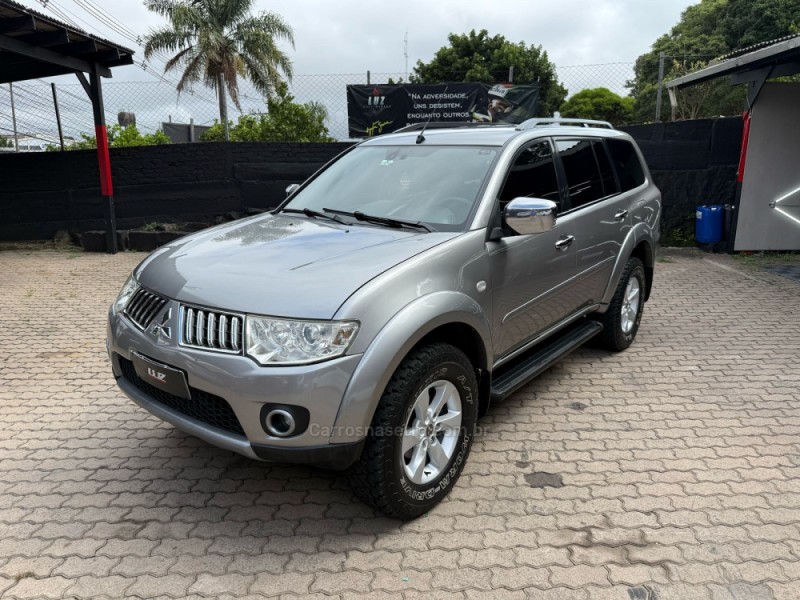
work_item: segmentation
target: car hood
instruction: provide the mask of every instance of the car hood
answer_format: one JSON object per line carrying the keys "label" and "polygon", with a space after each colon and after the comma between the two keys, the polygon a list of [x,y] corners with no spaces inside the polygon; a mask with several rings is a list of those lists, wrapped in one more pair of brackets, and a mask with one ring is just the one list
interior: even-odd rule
{"label": "car hood", "polygon": [[136,277],[145,288],[183,302],[232,311],[288,317],[330,319],[349,296],[370,280],[396,265],[426,250],[455,237],[457,233],[428,233],[360,225],[346,225],[294,216],[269,214],[230,223],[191,235],[154,252],[137,268]]}

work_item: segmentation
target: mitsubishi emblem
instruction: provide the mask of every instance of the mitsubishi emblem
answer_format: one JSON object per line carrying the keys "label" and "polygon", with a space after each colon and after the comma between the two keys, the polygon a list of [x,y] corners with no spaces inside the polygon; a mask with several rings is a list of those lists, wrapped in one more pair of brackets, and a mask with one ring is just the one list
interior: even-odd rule
{"label": "mitsubishi emblem", "polygon": [[168,323],[171,318],[172,309],[170,307],[164,314],[160,321],[154,325],[151,331],[157,338],[165,340],[171,340],[171,328],[167,326]]}

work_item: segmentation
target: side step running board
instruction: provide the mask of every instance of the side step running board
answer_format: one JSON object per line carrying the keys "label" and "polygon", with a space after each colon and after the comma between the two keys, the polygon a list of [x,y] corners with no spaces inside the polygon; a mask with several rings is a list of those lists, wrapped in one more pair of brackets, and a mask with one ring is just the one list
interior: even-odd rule
{"label": "side step running board", "polygon": [[524,385],[602,331],[603,327],[599,322],[586,319],[550,340],[546,340],[543,345],[536,348],[527,356],[497,376],[492,378],[491,397],[492,402],[505,399]]}

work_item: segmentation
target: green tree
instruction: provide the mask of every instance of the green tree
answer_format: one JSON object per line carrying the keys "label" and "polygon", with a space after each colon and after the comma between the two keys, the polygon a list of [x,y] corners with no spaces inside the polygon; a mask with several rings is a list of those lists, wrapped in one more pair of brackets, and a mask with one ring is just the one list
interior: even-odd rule
{"label": "green tree", "polygon": [[[236,124],[229,123],[231,141],[282,141],[305,142],[329,142],[333,141],[325,124],[327,112],[324,106],[318,103],[296,103],[285,84],[280,84],[276,90],[276,94],[267,99],[267,113],[258,115],[241,115]],[[216,123],[201,136],[202,141],[224,141],[225,135],[222,124]]]}
{"label": "green tree", "polygon": [[[107,128],[107,134],[109,147],[120,147],[143,146],[159,145],[171,143],[169,139],[160,129],[152,134],[141,134],[135,125],[130,125],[125,127],[115,124]],[[81,140],[71,145],[67,146],[66,150],[76,150],[97,149],[96,137],[81,133]],[[47,147],[47,151],[59,151],[60,147],[52,145]]]}
{"label": "green tree", "polygon": [[562,104],[568,92],[558,81],[555,66],[549,59],[547,53],[541,46],[527,45],[523,42],[513,43],[501,35],[490,36],[487,30],[471,31],[467,34],[448,34],[449,45],[439,49],[429,63],[418,61],[410,78],[412,83],[471,82],[500,83],[508,81],[510,67],[514,67],[514,83],[521,84],[539,83],[540,87],[539,115],[550,115]]}
{"label": "green tree", "polygon": [[[751,45],[798,32],[797,22],[800,17],[800,0],[702,0],[684,11],[679,22],[667,33],[657,39],[649,52],[638,58],[634,69],[635,75],[629,86],[635,101],[634,118],[638,121],[654,120],[658,83],[659,57],[662,52],[668,57],[665,63],[665,81],[705,66],[711,59]],[[688,111],[699,117],[738,114],[743,109],[746,93],[743,86],[731,86],[725,78],[710,82],[702,94],[694,94],[693,100],[702,95],[703,101]],[[669,111],[667,98],[664,94],[665,112]]]}
{"label": "green tree", "polygon": [[169,24],[151,31],[145,38],[145,58],[149,59],[158,52],[175,53],[165,64],[165,73],[175,70],[183,71],[176,88],[179,93],[201,81],[216,91],[219,101],[220,121],[227,126],[227,104],[225,98],[226,89],[234,104],[240,109],[238,82],[240,76],[249,79],[257,90],[268,97],[284,77],[291,78],[292,68],[290,58],[279,48],[278,41],[287,41],[294,45],[293,31],[280,15],[270,12],[261,12],[254,17],[251,13],[253,0],[145,0],[146,7],[169,20]]}
{"label": "green tree", "polygon": [[594,119],[608,121],[615,125],[622,125],[632,122],[633,116],[634,99],[630,97],[622,97],[606,88],[598,88],[582,90],[571,97],[561,106],[560,111],[562,117]]}
{"label": "green tree", "polygon": [[0,137],[0,148],[9,148],[13,147],[13,142],[9,139],[4,137]]}

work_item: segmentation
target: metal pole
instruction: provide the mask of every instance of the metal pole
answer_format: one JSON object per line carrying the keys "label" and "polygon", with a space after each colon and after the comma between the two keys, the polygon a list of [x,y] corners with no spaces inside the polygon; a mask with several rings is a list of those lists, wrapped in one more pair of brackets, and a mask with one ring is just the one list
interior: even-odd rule
{"label": "metal pole", "polygon": [[65,150],[63,133],[57,94],[56,83],[51,83],[52,92],[56,118],[60,144],[61,151]]}
{"label": "metal pole", "polygon": [[94,117],[101,191],[103,198],[103,206],[106,225],[106,251],[113,254],[118,252],[115,210],[110,158],[100,75],[98,65],[94,62],[90,75],[90,93]]}
{"label": "metal pole", "polygon": [[513,83],[514,77],[514,67],[513,65],[509,67],[509,71],[508,80],[509,83]]}
{"label": "metal pole", "polygon": [[660,123],[661,119],[662,103],[665,63],[666,56],[664,52],[661,52],[659,59],[658,86],[656,102],[656,110],[655,121]]}
{"label": "metal pole", "polygon": [[12,123],[14,138],[14,142],[15,152],[19,152],[18,136],[17,127],[15,108],[14,96],[13,89],[13,83],[9,83],[10,100],[11,104],[12,119]]}
{"label": "metal pole", "polygon": [[191,143],[195,142],[195,132],[194,119],[190,117],[189,128],[189,142]]}
{"label": "metal pole", "polygon": [[370,85],[371,81],[371,74],[369,70],[367,72],[367,85]]}

